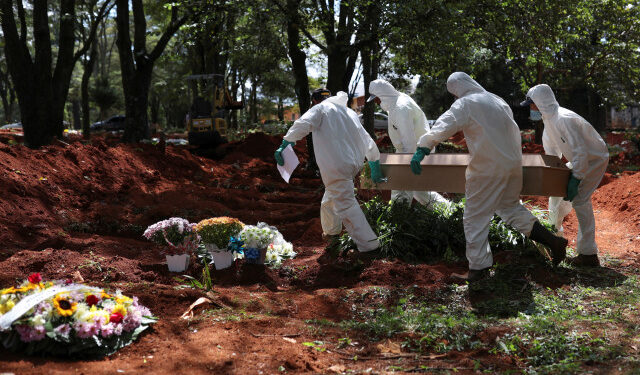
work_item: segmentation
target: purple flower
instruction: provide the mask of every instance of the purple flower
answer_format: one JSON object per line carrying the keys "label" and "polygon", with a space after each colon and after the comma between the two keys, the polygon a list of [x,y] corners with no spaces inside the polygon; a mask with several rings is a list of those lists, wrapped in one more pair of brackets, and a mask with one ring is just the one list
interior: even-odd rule
{"label": "purple flower", "polygon": [[85,300],[85,296],[83,292],[75,291],[74,291],[70,293],[70,297],[71,301],[76,302],[84,302]]}
{"label": "purple flower", "polygon": [[88,338],[98,334],[100,330],[98,324],[81,322],[76,322],[73,327],[76,333],[79,338]]}
{"label": "purple flower", "polygon": [[134,330],[141,325],[141,316],[139,311],[131,309],[130,308],[128,313],[125,317],[122,324],[125,331],[130,332]]}
{"label": "purple flower", "polygon": [[114,328],[115,328],[114,324],[110,323],[109,323],[105,325],[102,325],[100,329],[101,335],[101,336],[106,338],[109,337],[114,334]]}
{"label": "purple flower", "polygon": [[145,238],[150,239],[157,233],[164,231],[171,227],[175,226],[179,233],[183,234],[186,228],[186,232],[191,232],[193,225],[189,223],[189,221],[185,219],[174,217],[158,222],[148,227],[145,231],[143,235]]}
{"label": "purple flower", "polygon": [[142,316],[152,316],[150,309],[140,304],[137,296],[134,296],[133,299],[133,307],[139,311],[141,317]]}
{"label": "purple flower", "polygon": [[14,328],[19,333],[20,337],[23,342],[40,341],[45,337],[46,333],[44,326],[37,326],[33,327],[26,325],[19,325]]}
{"label": "purple flower", "polygon": [[117,336],[119,336],[121,335],[123,330],[123,325],[121,324],[117,324],[119,325],[116,325],[113,331],[113,334]]}
{"label": "purple flower", "polygon": [[45,313],[46,312],[51,310],[52,309],[52,305],[45,301],[43,301],[36,306],[35,315],[44,315]]}
{"label": "purple flower", "polygon": [[68,324],[62,324],[54,329],[54,332],[58,335],[65,337],[69,337],[69,335],[71,331],[71,326]]}

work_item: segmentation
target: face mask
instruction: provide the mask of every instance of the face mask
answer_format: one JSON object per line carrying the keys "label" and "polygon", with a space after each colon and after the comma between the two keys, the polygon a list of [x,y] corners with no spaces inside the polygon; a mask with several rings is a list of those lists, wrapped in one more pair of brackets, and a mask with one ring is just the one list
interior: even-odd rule
{"label": "face mask", "polygon": [[538,121],[542,120],[542,115],[540,111],[534,110],[530,110],[530,115],[529,119],[533,121]]}

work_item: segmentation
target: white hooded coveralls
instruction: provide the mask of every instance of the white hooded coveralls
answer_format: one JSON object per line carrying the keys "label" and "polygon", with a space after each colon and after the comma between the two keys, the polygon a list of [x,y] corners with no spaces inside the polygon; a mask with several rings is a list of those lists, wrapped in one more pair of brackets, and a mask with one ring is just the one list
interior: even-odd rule
{"label": "white hooded coveralls", "polygon": [[[607,168],[609,157],[608,150],[605,142],[595,129],[582,117],[570,110],[559,106],[551,89],[547,84],[541,84],[530,89],[527,96],[531,98],[542,114],[544,124],[543,143],[545,153],[560,157],[565,156],[570,163],[573,176],[581,181],[578,187],[578,193],[571,203],[575,210],[579,225],[576,250],[579,254],[588,255],[597,254],[598,250],[595,240],[595,221],[591,199],[592,194],[598,186]],[[562,219],[568,214],[567,210],[556,212],[563,209],[563,205],[559,203],[560,197],[550,197],[550,208],[551,216],[557,217],[556,221],[562,224]]]}
{"label": "white hooded coveralls", "polygon": [[379,160],[380,154],[375,142],[361,125],[355,113],[346,107],[346,102],[342,105],[342,98],[333,97],[327,99],[311,108],[295,122],[283,138],[290,142],[296,142],[312,132],[315,157],[326,189],[321,204],[321,222],[324,233],[328,235],[339,235],[343,225],[361,252],[371,251],[379,247],[379,240],[369,225],[355,197],[353,179],[359,172],[363,165],[365,157],[370,161]]}
{"label": "white hooded coveralls", "polygon": [[[427,119],[424,113],[410,96],[399,92],[386,80],[378,79],[371,82],[369,86],[369,92],[380,98],[381,105],[382,109],[388,112],[388,134],[395,149],[396,153],[414,153],[417,148],[417,142],[419,138],[429,130]],[[449,203],[446,199],[436,192],[424,191],[404,191],[392,190],[391,195],[392,200],[400,199],[411,202],[414,197],[419,203],[428,207],[432,207],[434,203]]]}
{"label": "white hooded coveralls", "polygon": [[491,219],[495,212],[508,224],[528,236],[537,220],[520,202],[519,194],[522,188],[522,166],[521,135],[510,108],[503,99],[485,90],[478,83],[465,73],[455,72],[448,77],[447,90],[458,98],[448,110],[438,118],[431,130],[419,139],[418,146],[432,148],[459,131],[463,130],[471,158],[466,171],[466,202],[463,219],[466,242],[466,253],[469,263],[469,269],[478,270],[492,266],[493,261],[488,236]]}

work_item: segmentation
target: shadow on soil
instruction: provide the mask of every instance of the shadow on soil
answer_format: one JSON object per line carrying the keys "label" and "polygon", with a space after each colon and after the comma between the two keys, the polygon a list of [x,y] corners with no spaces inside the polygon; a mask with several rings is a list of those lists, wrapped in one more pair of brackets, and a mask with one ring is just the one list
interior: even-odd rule
{"label": "shadow on soil", "polygon": [[518,254],[518,256],[507,256],[509,262],[495,266],[491,276],[469,286],[469,300],[478,315],[501,317],[515,317],[521,312],[528,313],[534,308],[533,293],[533,288],[537,286],[552,289],[560,288],[570,285],[577,285],[598,288],[605,288],[614,287],[625,281],[628,277],[608,267],[586,268],[570,268],[562,265],[553,269],[550,264],[535,254]]}

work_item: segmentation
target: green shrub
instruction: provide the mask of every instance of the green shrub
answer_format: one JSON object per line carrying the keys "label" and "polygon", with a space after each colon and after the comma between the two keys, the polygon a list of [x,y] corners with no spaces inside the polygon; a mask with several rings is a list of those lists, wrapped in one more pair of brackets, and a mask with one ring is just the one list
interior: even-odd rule
{"label": "green shrub", "polygon": [[[435,208],[431,209],[418,204],[412,205],[402,200],[391,202],[383,202],[378,196],[362,205],[365,215],[370,225],[379,238],[382,257],[397,258],[410,261],[437,259],[442,259],[447,253],[449,258],[452,253],[463,254],[466,246],[463,224],[463,218],[464,198],[461,202],[453,203],[449,206],[436,204]],[[506,224],[498,216],[494,216],[490,224],[489,241],[494,250],[534,249],[535,245],[522,234]],[[342,251],[355,247],[350,235],[344,234],[340,241],[339,246]]]}

